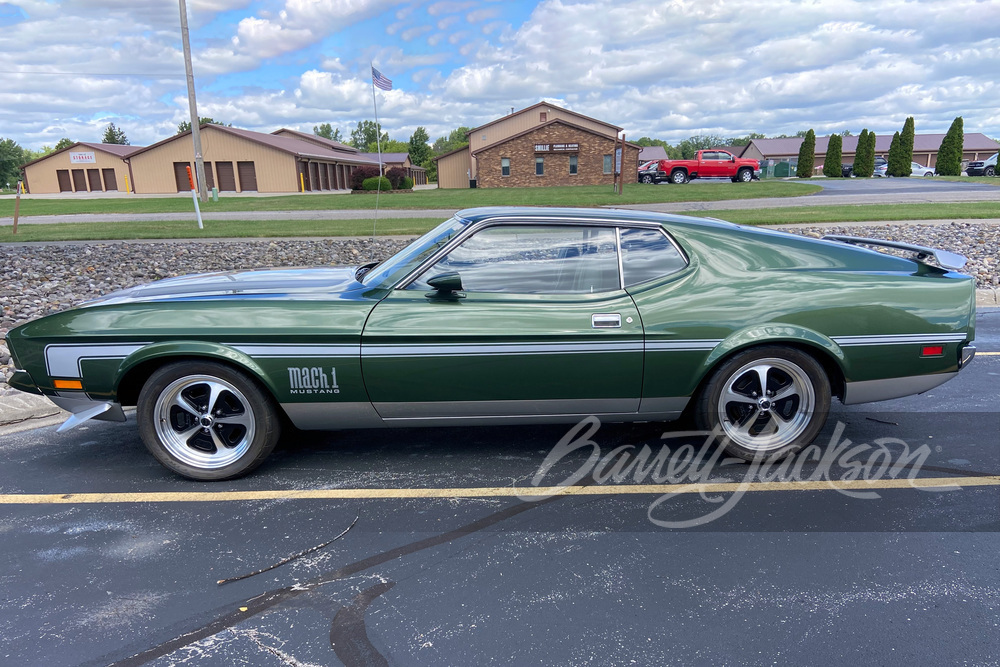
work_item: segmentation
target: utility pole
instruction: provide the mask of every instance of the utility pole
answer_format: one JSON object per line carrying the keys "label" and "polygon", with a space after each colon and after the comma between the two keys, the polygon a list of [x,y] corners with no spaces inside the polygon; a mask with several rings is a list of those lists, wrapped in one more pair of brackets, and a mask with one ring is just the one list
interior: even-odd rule
{"label": "utility pole", "polygon": [[179,0],[181,29],[189,103],[191,129],[194,148],[195,160],[194,160],[198,192],[201,200],[206,203],[208,198],[202,149],[199,120],[196,101],[187,16],[186,0]]}

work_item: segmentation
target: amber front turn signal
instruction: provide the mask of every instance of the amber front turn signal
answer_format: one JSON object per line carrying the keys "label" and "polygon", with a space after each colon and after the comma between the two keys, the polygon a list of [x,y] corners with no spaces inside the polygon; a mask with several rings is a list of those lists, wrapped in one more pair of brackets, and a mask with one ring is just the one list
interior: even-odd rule
{"label": "amber front turn signal", "polygon": [[83,389],[81,380],[54,380],[54,387],[57,389],[72,389],[81,390]]}

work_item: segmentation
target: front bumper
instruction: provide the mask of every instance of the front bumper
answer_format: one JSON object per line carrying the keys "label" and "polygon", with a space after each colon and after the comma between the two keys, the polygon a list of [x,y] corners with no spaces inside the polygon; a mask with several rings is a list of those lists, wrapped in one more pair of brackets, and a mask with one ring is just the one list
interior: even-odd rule
{"label": "front bumper", "polygon": [[966,169],[967,176],[982,176],[985,172],[985,167],[981,166],[973,167],[971,166]]}

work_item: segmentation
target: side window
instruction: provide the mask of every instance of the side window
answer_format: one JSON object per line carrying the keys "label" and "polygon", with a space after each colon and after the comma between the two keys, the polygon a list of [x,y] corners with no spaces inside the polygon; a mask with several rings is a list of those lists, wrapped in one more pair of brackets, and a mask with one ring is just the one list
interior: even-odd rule
{"label": "side window", "polygon": [[559,226],[511,225],[486,228],[472,236],[423,273],[407,289],[431,290],[426,280],[442,274],[459,273],[464,291],[531,294],[587,294],[620,290],[615,232],[612,228],[584,226]]}
{"label": "side window", "polygon": [[569,158],[569,174],[573,175],[578,173],[578,155],[570,155]]}
{"label": "side window", "polygon": [[505,177],[510,176],[510,158],[501,158],[501,176]]}
{"label": "side window", "polygon": [[610,174],[612,171],[612,155],[603,155],[603,174]]}
{"label": "side window", "polygon": [[544,157],[535,157],[535,172],[538,176],[544,175]]}
{"label": "side window", "polygon": [[622,262],[625,286],[630,287],[675,273],[686,267],[686,260],[664,233],[656,230],[636,229],[623,229],[621,233],[622,251]]}

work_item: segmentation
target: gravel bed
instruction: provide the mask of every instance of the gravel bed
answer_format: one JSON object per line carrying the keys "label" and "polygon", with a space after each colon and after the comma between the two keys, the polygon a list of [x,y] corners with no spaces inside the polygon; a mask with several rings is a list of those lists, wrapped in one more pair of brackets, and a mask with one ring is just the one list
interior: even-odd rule
{"label": "gravel bed", "polygon": [[[96,243],[81,245],[0,246],[0,337],[19,324],[117,290],[177,275],[204,272],[287,266],[332,265],[354,265],[387,257],[406,245],[408,240],[384,239],[373,242],[363,239],[305,240],[192,242],[178,241],[158,243]],[[946,249],[966,255],[969,261],[965,271],[976,278],[977,286],[995,288],[1000,284],[1000,225],[978,224],[974,222],[955,222],[941,225],[885,225],[854,227],[847,225],[820,225],[786,230],[791,232],[815,237],[827,234],[862,236],[913,243]],[[13,392],[6,383],[14,369],[6,346],[0,341],[0,396]]]}

